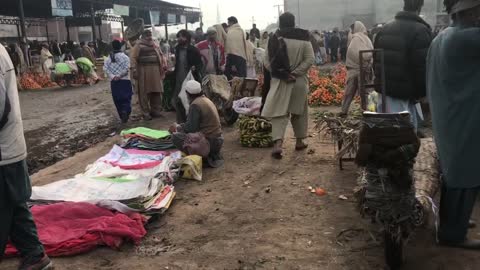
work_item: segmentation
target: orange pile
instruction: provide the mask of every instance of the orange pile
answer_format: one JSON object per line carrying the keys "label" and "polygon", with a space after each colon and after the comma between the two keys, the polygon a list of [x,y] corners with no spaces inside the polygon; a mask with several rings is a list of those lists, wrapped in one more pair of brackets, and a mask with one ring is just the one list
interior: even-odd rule
{"label": "orange pile", "polygon": [[57,86],[57,84],[51,81],[48,75],[42,74],[36,74],[27,72],[23,74],[20,78],[20,86],[22,89],[31,90],[35,90],[49,87],[53,87]]}
{"label": "orange pile", "polygon": [[314,106],[324,105],[325,106],[336,105],[340,105],[342,101],[343,97],[343,92],[345,87],[347,74],[345,65],[339,64],[332,70],[331,74],[325,74],[320,72],[319,68],[313,68],[309,71],[310,89],[309,100],[309,105]]}

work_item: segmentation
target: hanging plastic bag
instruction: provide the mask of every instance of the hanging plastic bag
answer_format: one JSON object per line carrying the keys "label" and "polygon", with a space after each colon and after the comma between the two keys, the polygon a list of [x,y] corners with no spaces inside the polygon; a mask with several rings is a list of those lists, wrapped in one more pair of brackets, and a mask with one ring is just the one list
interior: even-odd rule
{"label": "hanging plastic bag", "polygon": [[371,112],[376,112],[376,109],[378,105],[378,93],[374,91],[373,91],[368,95],[368,99],[367,110]]}
{"label": "hanging plastic bag", "polygon": [[193,76],[191,70],[187,75],[182,85],[182,87],[178,97],[179,97],[185,109],[186,113],[187,114],[188,114],[189,108],[189,102],[188,97],[186,91],[186,83],[191,80],[195,80],[195,78]]}

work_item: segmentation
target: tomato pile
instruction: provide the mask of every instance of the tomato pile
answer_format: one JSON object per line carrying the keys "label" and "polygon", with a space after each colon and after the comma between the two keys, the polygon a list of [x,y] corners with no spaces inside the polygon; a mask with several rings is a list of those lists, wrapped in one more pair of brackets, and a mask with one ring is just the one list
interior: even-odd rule
{"label": "tomato pile", "polygon": [[20,86],[22,89],[31,90],[35,90],[44,88],[53,87],[57,86],[57,84],[51,81],[48,75],[44,74],[36,74],[28,72],[23,74],[20,78]]}
{"label": "tomato pile", "polygon": [[347,71],[345,66],[339,63],[331,72],[326,74],[321,72],[318,68],[313,68],[309,71],[310,91],[308,101],[310,106],[321,106],[340,105],[343,98],[343,94],[346,82]]}

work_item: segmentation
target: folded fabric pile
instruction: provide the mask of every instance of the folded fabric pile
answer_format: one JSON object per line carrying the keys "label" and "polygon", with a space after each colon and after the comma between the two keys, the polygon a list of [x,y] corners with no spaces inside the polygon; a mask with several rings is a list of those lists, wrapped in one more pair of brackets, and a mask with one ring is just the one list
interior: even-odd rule
{"label": "folded fabric pile", "polygon": [[168,131],[159,130],[155,130],[147,128],[141,127],[131,129],[122,131],[121,135],[125,142],[122,144],[122,148],[129,149],[139,149],[159,151],[164,150],[174,149],[175,147],[172,142],[171,135]]}
{"label": "folded fabric pile", "polygon": [[[98,246],[107,246],[117,250],[124,241],[130,241],[138,245],[142,238],[146,235],[146,231],[144,227],[146,220],[143,216],[137,213],[126,214],[115,212],[87,203],[78,203],[66,202],[47,205],[33,206],[31,210],[36,224],[40,240],[43,244],[48,255],[53,256],[69,256],[87,252],[92,250]],[[12,245],[8,245],[6,251],[6,256],[15,256],[18,252]]]}
{"label": "folded fabric pile", "polygon": [[105,207],[123,212],[141,212],[145,214],[161,213],[167,210],[175,195],[174,187],[172,186],[174,174],[171,169],[174,163],[182,158],[180,151],[167,152],[149,151],[133,149],[123,149],[115,145],[108,154],[100,158],[94,163],[88,166],[84,174],[78,174],[75,178],[55,182],[41,187],[33,187],[31,200],[43,202],[50,201],[92,202]]}
{"label": "folded fabric pile", "polygon": [[271,134],[272,130],[272,126],[270,122],[264,119],[259,117],[249,116],[244,116],[239,120],[240,136],[240,141],[243,147],[267,148],[273,146],[273,140]]}
{"label": "folded fabric pile", "polygon": [[[201,180],[202,168],[191,162],[195,157],[182,157],[182,153],[177,150],[157,151],[147,148],[149,150],[123,148],[115,145],[110,152],[88,166],[85,171],[71,179],[62,180],[43,186],[33,186],[32,191],[33,216],[38,227],[41,241],[45,244],[48,255],[53,256],[73,255],[88,251],[99,245],[105,245],[117,249],[126,238],[137,244],[145,234],[143,226],[147,216],[164,213],[170,206],[176,194],[175,189],[173,185],[176,179],[188,177],[197,180]],[[159,141],[170,141],[170,135],[168,131],[155,130],[143,128],[138,128],[122,132],[122,136],[128,141],[132,139],[153,140],[158,147]],[[9,247],[10,256],[16,254],[15,248]],[[172,149],[173,145],[165,148]]]}

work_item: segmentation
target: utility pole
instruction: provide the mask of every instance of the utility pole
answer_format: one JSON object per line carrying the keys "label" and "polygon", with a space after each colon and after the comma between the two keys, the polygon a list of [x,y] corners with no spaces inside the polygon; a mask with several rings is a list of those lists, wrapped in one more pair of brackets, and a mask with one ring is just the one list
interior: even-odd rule
{"label": "utility pole", "polygon": [[19,0],[18,5],[20,21],[20,27],[22,32],[21,37],[22,35],[22,41],[25,42],[26,42],[26,33],[25,20],[24,11],[23,0]]}
{"label": "utility pole", "polygon": [[300,5],[300,0],[297,0],[297,4],[298,18],[298,25],[301,25],[301,20]]}
{"label": "utility pole", "polygon": [[221,19],[220,10],[218,2],[217,3],[217,19],[216,17],[217,22],[215,23],[220,24],[222,20]]}
{"label": "utility pole", "polygon": [[278,16],[280,16],[282,11],[281,12],[281,7],[283,7],[283,5],[279,4],[275,5],[274,4],[274,8],[277,8],[278,12]]}
{"label": "utility pole", "polygon": [[91,20],[92,26],[91,24],[92,30],[92,38],[96,45],[97,39],[95,26],[96,22],[95,17],[94,3],[92,2],[91,1],[90,12]]}

